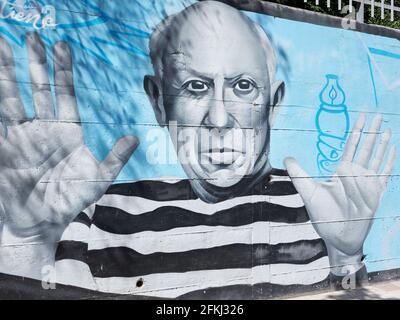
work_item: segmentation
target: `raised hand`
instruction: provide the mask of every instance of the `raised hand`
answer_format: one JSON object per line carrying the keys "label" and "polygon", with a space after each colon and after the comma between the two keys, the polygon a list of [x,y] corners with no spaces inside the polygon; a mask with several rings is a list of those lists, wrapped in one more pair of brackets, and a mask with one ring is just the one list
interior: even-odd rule
{"label": "raised hand", "polygon": [[20,97],[16,77],[14,60],[11,48],[5,40],[0,37],[0,106],[3,128],[0,140],[0,205],[5,224],[15,235],[24,237],[38,234],[42,232],[49,232],[67,224],[82,210],[99,199],[114,180],[133,152],[138,144],[137,137],[127,136],[117,141],[104,161],[100,163],[85,145],[73,85],[73,70],[70,48],[65,42],[58,42],[54,47],[54,60],[55,94],[57,108],[53,108],[51,88],[49,81],[45,47],[37,33],[29,33],[26,42],[29,60],[29,68],[32,87],[32,97],[35,113],[34,119],[27,119],[22,101]]}
{"label": "raised hand", "polygon": [[365,125],[366,115],[361,114],[348,140],[340,163],[335,174],[329,182],[318,182],[310,178],[294,158],[287,158],[284,162],[288,172],[298,192],[301,196],[315,228],[318,233],[324,240],[328,247],[335,248],[347,256],[355,255],[362,250],[362,246],[372,224],[373,219],[395,163],[396,150],[393,145],[388,153],[386,165],[382,168],[391,135],[391,131],[387,128],[383,133],[374,155],[375,146],[382,121],[382,115],[377,115],[373,120],[369,131],[362,146],[358,145]]}

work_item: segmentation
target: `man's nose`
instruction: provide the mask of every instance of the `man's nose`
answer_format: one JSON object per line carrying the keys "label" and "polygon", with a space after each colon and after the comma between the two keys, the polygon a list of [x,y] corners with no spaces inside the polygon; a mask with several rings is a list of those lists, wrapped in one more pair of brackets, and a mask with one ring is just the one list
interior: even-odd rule
{"label": "man's nose", "polygon": [[221,97],[217,97],[211,101],[208,113],[205,120],[205,124],[214,127],[221,128],[229,128],[233,126],[233,120],[231,115],[227,112],[224,99]]}

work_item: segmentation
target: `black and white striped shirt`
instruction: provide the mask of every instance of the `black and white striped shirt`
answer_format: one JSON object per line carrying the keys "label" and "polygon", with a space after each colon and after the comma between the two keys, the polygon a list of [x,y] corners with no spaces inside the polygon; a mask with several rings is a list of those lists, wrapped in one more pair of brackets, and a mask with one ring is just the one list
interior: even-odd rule
{"label": "black and white striped shirt", "polygon": [[[126,184],[113,184],[99,202],[78,215],[65,231],[59,244],[56,255],[56,270],[57,282],[83,287],[104,292],[142,295],[166,298],[184,297],[239,298],[252,298],[257,291],[274,290],[291,287],[311,286],[325,282],[330,271],[327,253],[325,245],[313,228],[301,198],[295,189],[285,171],[274,169],[269,178],[245,195],[214,203],[207,203],[198,198],[193,191],[188,180],[170,181],[142,181]],[[142,286],[137,286],[138,280],[144,281]]]}

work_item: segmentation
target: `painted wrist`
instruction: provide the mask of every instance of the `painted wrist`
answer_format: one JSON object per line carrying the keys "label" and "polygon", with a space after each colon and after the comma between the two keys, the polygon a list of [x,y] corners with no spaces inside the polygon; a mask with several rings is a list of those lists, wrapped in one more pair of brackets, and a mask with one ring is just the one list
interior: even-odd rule
{"label": "painted wrist", "polygon": [[332,246],[327,245],[328,254],[330,263],[331,271],[334,275],[342,276],[355,273],[359,270],[364,267],[363,256],[363,250],[362,248],[357,252],[355,254],[349,255],[343,252]]}

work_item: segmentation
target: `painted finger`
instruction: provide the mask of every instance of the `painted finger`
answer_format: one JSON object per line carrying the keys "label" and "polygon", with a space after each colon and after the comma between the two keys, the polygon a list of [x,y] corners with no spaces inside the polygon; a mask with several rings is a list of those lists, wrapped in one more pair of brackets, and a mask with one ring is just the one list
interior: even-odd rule
{"label": "painted finger", "polygon": [[366,119],[366,117],[364,113],[360,113],[359,117],[356,123],[355,124],[346,144],[344,152],[342,157],[342,161],[347,161],[352,162],[354,158],[360,139],[362,131],[365,125]]}
{"label": "painted finger", "polygon": [[26,40],[29,62],[29,67],[31,82],[33,103],[37,119],[54,119],[54,113],[51,89],[49,80],[47,59],[45,46],[39,35],[35,31],[27,34]]}
{"label": "painted finger", "polygon": [[370,169],[375,172],[377,173],[382,165],[387,148],[389,142],[392,134],[390,129],[389,128],[384,131],[384,132],[381,137],[380,142],[376,151],[374,158],[371,163]]}
{"label": "painted finger", "polygon": [[386,186],[389,180],[395,164],[397,155],[396,147],[394,146],[393,145],[390,149],[386,166],[385,167],[382,172],[381,181],[384,186]]}
{"label": "painted finger", "polygon": [[294,158],[289,157],[284,160],[284,164],[293,183],[297,191],[303,199],[305,203],[309,201],[313,195],[316,188],[316,184],[313,180],[305,171]]}
{"label": "painted finger", "polygon": [[55,93],[57,101],[58,118],[61,120],[79,122],[80,120],[75,93],[73,81],[73,69],[70,46],[64,42],[58,42],[54,47],[54,65],[55,87]]}
{"label": "painted finger", "polygon": [[0,36],[0,105],[1,117],[5,119],[6,122],[19,121],[24,120],[26,116],[23,104],[20,95],[16,78],[14,57],[10,45]]}
{"label": "painted finger", "polygon": [[113,182],[123,167],[128,161],[133,153],[136,149],[139,143],[138,137],[132,136],[125,136],[117,141],[110,152],[106,158],[99,166],[99,176],[100,180],[105,181]]}
{"label": "painted finger", "polygon": [[365,140],[361,148],[359,149],[357,158],[356,163],[362,167],[367,168],[370,160],[372,156],[377,138],[382,122],[383,118],[381,114],[377,114],[374,118],[368,131],[369,132],[363,132],[366,136]]}

